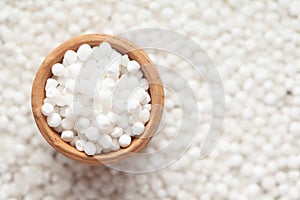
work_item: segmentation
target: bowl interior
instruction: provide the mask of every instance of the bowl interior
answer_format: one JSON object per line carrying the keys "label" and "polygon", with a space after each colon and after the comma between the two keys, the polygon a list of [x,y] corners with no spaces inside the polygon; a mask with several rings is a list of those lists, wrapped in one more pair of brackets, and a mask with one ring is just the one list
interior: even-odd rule
{"label": "bowl interior", "polygon": [[[47,56],[41,65],[36,75],[32,89],[32,109],[35,121],[42,135],[50,145],[51,145],[57,150],[67,156],[75,160],[94,165],[106,164],[125,159],[137,152],[141,151],[147,144],[156,131],[161,119],[163,108],[164,94],[161,80],[155,66],[143,51],[130,42],[122,38],[101,34],[90,34],[76,37],[65,42],[60,45]],[[60,137],[60,135],[47,125],[46,117],[42,114],[41,109],[45,95],[45,87],[47,79],[52,76],[51,68],[53,64],[62,62],[64,54],[67,50],[72,50],[77,51],[80,45],[84,44],[88,44],[91,46],[96,46],[105,41],[111,44],[112,48],[123,54],[128,54],[129,58],[137,61],[140,65],[145,77],[149,82],[149,91],[151,98],[151,110],[150,118],[145,127],[144,133],[139,137],[133,138],[131,145],[126,148],[122,148],[116,152],[103,153],[99,155],[89,156],[84,153],[79,151],[68,143],[64,142]]]}

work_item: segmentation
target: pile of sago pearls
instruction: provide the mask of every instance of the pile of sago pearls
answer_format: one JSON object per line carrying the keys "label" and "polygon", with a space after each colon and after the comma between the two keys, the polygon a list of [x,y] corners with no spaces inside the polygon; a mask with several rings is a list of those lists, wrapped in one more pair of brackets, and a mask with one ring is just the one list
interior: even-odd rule
{"label": "pile of sago pearls", "polygon": [[72,50],[66,50],[62,63],[57,63],[52,66],[52,77],[48,78],[45,86],[46,94],[42,108],[42,112],[47,118],[48,125],[61,134],[61,138],[65,141],[76,147],[77,150],[83,151],[88,155],[92,155],[114,151],[127,147],[131,144],[132,137],[139,136],[144,132],[145,124],[150,118],[151,105],[150,103],[151,99],[148,92],[149,86],[148,81],[144,77],[138,62],[129,59],[127,54],[122,55],[112,48],[108,42],[103,42],[98,46],[92,47],[87,44],[81,45],[76,52]]}
{"label": "pile of sago pearls", "polygon": [[[73,0],[57,1],[50,0],[36,1],[18,1],[2,0],[0,4],[0,169],[0,199],[9,200],[49,200],[100,199],[104,200],[119,199],[211,200],[300,200],[300,120],[300,69],[300,0],[247,0],[193,1],[174,0],[154,1],[147,0],[139,1],[110,1]],[[155,172],[140,174],[120,173],[108,167],[94,167],[81,164],[60,154],[44,140],[34,122],[31,110],[30,97],[32,82],[39,65],[53,48],[68,39],[84,33],[99,33],[116,34],[143,27],[162,27],[179,32],[191,38],[204,48],[215,63],[223,81],[226,95],[226,116],[222,136],[209,157],[203,160],[198,159],[202,142],[198,142],[173,164]],[[182,68],[182,63],[161,52],[153,53],[153,62],[174,68],[187,75],[188,80],[196,82],[199,93],[200,126],[199,134],[206,133],[210,124],[211,108],[211,97],[203,82],[189,75],[191,68]],[[175,107],[168,106],[166,118],[168,127],[164,128],[159,140],[153,138],[146,148],[162,147],[171,140],[168,135],[178,121],[174,116]]]}

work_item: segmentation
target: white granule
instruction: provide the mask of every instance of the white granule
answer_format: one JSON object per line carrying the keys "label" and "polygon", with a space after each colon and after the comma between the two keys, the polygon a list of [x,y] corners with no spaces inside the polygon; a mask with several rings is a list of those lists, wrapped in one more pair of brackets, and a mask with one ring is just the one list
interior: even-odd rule
{"label": "white granule", "polygon": [[[44,0],[40,1],[20,1],[2,0],[0,4],[0,176],[0,199],[9,200],[22,199],[26,200],[39,199],[47,200],[66,199],[159,199],[222,200],[231,199],[246,200],[250,199],[273,200],[300,200],[300,183],[299,164],[300,136],[299,132],[300,96],[299,92],[300,84],[299,68],[300,64],[300,38],[299,29],[300,11],[299,0],[252,0],[188,1],[179,0],[151,1],[108,1],[75,0],[59,1]],[[81,164],[58,153],[45,142],[34,123],[30,107],[30,93],[32,82],[39,65],[54,47],[75,36],[87,33],[118,34],[129,30],[149,27],[162,27],[182,33],[191,38],[203,47],[212,59],[221,75],[226,95],[226,116],[222,137],[208,158],[199,160],[201,142],[196,142],[173,164],[153,173],[135,174],[124,173],[105,167],[93,167]],[[187,77],[197,94],[199,113],[199,135],[206,133],[211,121],[211,97],[203,81],[191,76],[190,66],[160,52],[149,55],[158,64],[171,67]],[[175,138],[180,118],[175,115],[180,104],[173,98],[171,93],[165,93],[169,108],[165,110],[164,122],[159,135],[153,138],[145,150],[149,152],[159,149]],[[113,131],[112,140],[115,145],[117,141],[113,141],[125,130],[118,128]],[[48,80],[46,87],[56,87],[59,83],[55,80]],[[79,140],[70,142],[84,151],[84,144]],[[66,81],[67,89],[71,94],[74,81]],[[76,112],[82,113],[84,107],[78,103]],[[72,117],[72,112],[67,108],[63,115]],[[68,127],[72,125],[62,119],[61,123]],[[119,116],[108,115],[109,120],[113,120]],[[51,112],[52,108],[45,107],[44,112]],[[125,105],[117,104],[122,109],[127,109]],[[110,74],[118,70],[115,65]],[[151,104],[143,107],[150,110]],[[80,59],[84,60],[86,55],[82,54]],[[143,167],[144,163],[134,163]],[[69,76],[76,77],[75,72]],[[85,124],[86,120],[82,119],[81,123]],[[96,152],[102,151],[96,147]]]}
{"label": "white granule", "polygon": [[[45,88],[46,94],[42,108],[42,112],[47,118],[48,125],[60,133],[63,140],[72,144],[80,151],[83,151],[89,155],[101,154],[102,150],[105,152],[115,151],[122,147],[126,147],[130,145],[131,141],[131,136],[139,136],[145,131],[145,123],[150,119],[150,110],[143,107],[150,105],[151,98],[145,86],[149,85],[148,81],[144,78],[138,62],[129,59],[127,54],[122,55],[112,48],[108,42],[102,42],[99,46],[91,47],[87,44],[81,45],[76,52],[68,49],[64,54],[63,63],[55,63],[51,68],[53,76],[47,79],[47,83]],[[117,99],[119,104],[126,105],[127,109],[118,107],[115,102]],[[118,143],[114,143],[111,137],[115,138]],[[66,115],[66,110],[73,115]],[[83,140],[78,143],[77,140]]]}

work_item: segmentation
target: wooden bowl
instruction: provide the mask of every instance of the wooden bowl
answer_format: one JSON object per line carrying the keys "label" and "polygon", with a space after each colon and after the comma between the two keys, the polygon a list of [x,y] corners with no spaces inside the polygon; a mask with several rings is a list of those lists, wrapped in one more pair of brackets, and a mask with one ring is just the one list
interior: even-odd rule
{"label": "wooden bowl", "polygon": [[[155,66],[143,51],[130,42],[122,38],[118,37],[101,34],[87,34],[89,35],[84,35],[73,38],[61,44],[47,56],[39,68],[33,83],[31,100],[33,113],[35,121],[42,135],[50,145],[52,145],[55,149],[68,157],[81,162],[93,165],[98,165],[112,163],[125,159],[142,150],[147,144],[155,133],[159,124],[162,115],[164,98],[164,93],[162,83],[158,72]],[[64,142],[60,137],[60,134],[54,131],[47,123],[46,118],[42,113],[41,109],[45,95],[45,85],[48,78],[52,76],[51,68],[53,64],[62,62],[64,54],[67,50],[72,50],[77,51],[80,45],[84,44],[88,44],[91,46],[96,46],[105,41],[110,43],[113,48],[123,54],[128,54],[129,58],[137,61],[140,65],[145,77],[149,82],[149,91],[151,98],[151,106],[152,104],[150,118],[145,127],[144,133],[139,137],[133,139],[131,145],[126,148],[121,148],[120,150],[113,152],[98,154],[100,155],[89,156],[84,153],[79,151],[74,147],[68,143]]]}

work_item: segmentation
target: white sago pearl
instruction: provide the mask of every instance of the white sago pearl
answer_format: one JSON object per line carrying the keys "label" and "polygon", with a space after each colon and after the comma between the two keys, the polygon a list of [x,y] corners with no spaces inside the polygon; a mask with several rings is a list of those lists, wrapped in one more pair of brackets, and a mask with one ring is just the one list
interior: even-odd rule
{"label": "white sago pearl", "polygon": [[138,87],[139,82],[138,78],[133,76],[129,76],[127,81],[126,82],[126,88],[130,90],[132,90]]}
{"label": "white sago pearl", "polygon": [[105,78],[102,82],[102,87],[111,88],[113,88],[115,85],[115,83],[113,79],[109,78]]}
{"label": "white sago pearl", "polygon": [[[121,65],[125,67],[126,67],[126,68],[123,68],[127,70],[127,69],[126,65],[127,67],[127,65],[130,60],[127,54],[126,54],[122,56],[121,59]],[[122,72],[125,73],[127,72]]]}
{"label": "white sago pearl", "polygon": [[62,130],[61,137],[65,142],[69,142],[74,139],[74,132],[71,130],[64,130],[63,132]]}
{"label": "white sago pearl", "polygon": [[73,129],[74,125],[74,120],[69,118],[66,118],[62,120],[61,125],[63,129],[67,129],[68,130]]}
{"label": "white sago pearl", "polygon": [[64,60],[67,65],[70,65],[76,62],[77,60],[77,55],[75,51],[71,50],[67,50],[64,55]]}
{"label": "white sago pearl", "polygon": [[91,49],[90,45],[86,44],[81,45],[78,49],[77,52],[77,54],[78,58],[82,61],[86,61],[89,57],[92,51],[92,47]]}
{"label": "white sago pearl", "polygon": [[143,72],[141,70],[137,70],[139,71],[136,71],[130,74],[140,80],[141,79],[143,78]]}
{"label": "white sago pearl", "polygon": [[218,16],[217,16],[216,12],[212,9],[208,9],[210,8],[206,9],[203,13],[203,19],[208,23],[214,23],[217,19]]}
{"label": "white sago pearl", "polygon": [[98,140],[100,136],[98,132],[98,128],[96,127],[90,127],[88,128],[84,131],[86,136],[88,139],[88,140],[92,141],[96,141]]}
{"label": "white sago pearl", "polygon": [[138,62],[134,61],[129,61],[127,64],[127,70],[130,72],[135,72],[140,69],[140,66]]}
{"label": "white sago pearl", "polygon": [[110,125],[110,121],[108,117],[106,115],[100,114],[102,115],[98,115],[97,118],[97,122],[100,129],[104,129],[108,127]]}
{"label": "white sago pearl", "polygon": [[98,142],[101,146],[103,149],[108,149],[113,145],[112,143],[112,139],[109,135],[105,134],[103,134],[102,136],[101,134],[100,140]]}
{"label": "white sago pearl", "polygon": [[143,105],[148,103],[152,100],[151,99],[150,95],[146,92],[145,93],[145,98],[141,101],[141,105],[142,103]]}
{"label": "white sago pearl", "polygon": [[42,111],[43,115],[48,116],[52,113],[54,112],[54,106],[52,104],[48,103],[44,103],[42,106]]}
{"label": "white sago pearl", "polygon": [[134,113],[129,116],[130,123],[132,123],[136,122],[140,120],[138,114],[139,113]]}
{"label": "white sago pearl", "polygon": [[133,99],[130,99],[127,104],[127,110],[129,114],[138,112],[139,108],[140,108],[140,104],[137,100]]}
{"label": "white sago pearl", "polygon": [[61,117],[60,115],[56,113],[54,113],[50,114],[47,118],[47,122],[50,127],[58,127],[60,125],[61,121]]}
{"label": "white sago pearl", "polygon": [[124,135],[120,136],[119,141],[120,146],[124,148],[129,146],[131,142],[131,136],[130,136],[126,134],[122,134]]}
{"label": "white sago pearl", "polygon": [[143,133],[143,132],[145,128],[144,124],[140,122],[135,122],[137,123],[134,123],[132,127],[132,131],[133,135],[137,136]]}
{"label": "white sago pearl", "polygon": [[296,156],[292,155],[288,157],[288,163],[287,163],[289,168],[292,169],[299,169],[300,165],[300,161],[299,156]]}
{"label": "white sago pearl", "polygon": [[300,195],[299,188],[298,188],[294,186],[293,186],[289,189],[288,194],[289,198],[292,200],[298,200],[300,197]]}
{"label": "white sago pearl", "polygon": [[106,72],[107,74],[107,76],[114,78],[118,78],[117,75],[118,77],[120,68],[118,64],[113,64],[109,66]]}
{"label": "white sago pearl", "polygon": [[61,125],[58,126],[53,128],[57,133],[62,133],[64,130]]}
{"label": "white sago pearl", "polygon": [[120,145],[117,139],[113,139],[112,141],[112,145],[110,149],[113,151],[116,151],[120,149]]}
{"label": "white sago pearl", "polygon": [[57,63],[53,65],[51,69],[53,75],[58,76],[63,76],[65,73],[65,69],[64,65],[60,63]]}
{"label": "white sago pearl", "polygon": [[133,95],[133,99],[135,99],[140,102],[145,101],[145,100],[147,97],[147,92],[146,92],[141,88],[139,88],[139,89],[135,91]]}
{"label": "white sago pearl", "polygon": [[78,151],[84,151],[85,142],[82,140],[78,139],[77,141],[76,139],[75,146]]}
{"label": "white sago pearl", "polygon": [[143,109],[150,111],[151,109],[151,104],[145,104],[144,106],[143,104]]}
{"label": "white sago pearl", "polygon": [[110,135],[114,138],[119,138],[123,133],[123,129],[119,127],[115,127],[113,131]]}
{"label": "white sago pearl", "polygon": [[95,155],[96,151],[96,147],[94,143],[90,142],[86,142],[84,145],[84,152],[88,155]]}
{"label": "white sago pearl", "polygon": [[107,115],[107,117],[108,117],[111,124],[115,125],[118,121],[120,117],[117,113],[111,112],[110,111]]}
{"label": "white sago pearl", "polygon": [[75,121],[75,125],[79,130],[86,129],[90,124],[90,120],[87,118],[81,117]]}
{"label": "white sago pearl", "polygon": [[58,84],[58,81],[52,78],[48,78],[50,79],[47,79],[45,88],[46,90],[50,88],[54,88],[58,86],[59,82]]}
{"label": "white sago pearl", "polygon": [[140,111],[138,116],[141,121],[145,123],[146,122],[149,120],[150,116],[150,112],[147,110],[145,109]]}
{"label": "white sago pearl", "polygon": [[53,87],[49,88],[46,90],[46,97],[51,97],[49,98],[55,97],[59,97],[60,93],[60,92],[57,88]]}
{"label": "white sago pearl", "polygon": [[120,120],[118,121],[117,125],[123,129],[126,129],[128,127],[129,123],[129,117],[127,115],[123,114],[124,115],[120,116]]}
{"label": "white sago pearl", "polygon": [[149,88],[149,84],[148,80],[143,78],[144,79],[141,79],[139,83],[142,88],[146,90],[150,89]]}
{"label": "white sago pearl", "polygon": [[110,54],[112,50],[112,49],[109,43],[105,42],[102,42],[99,47],[99,52],[101,57],[104,58],[108,57]]}

